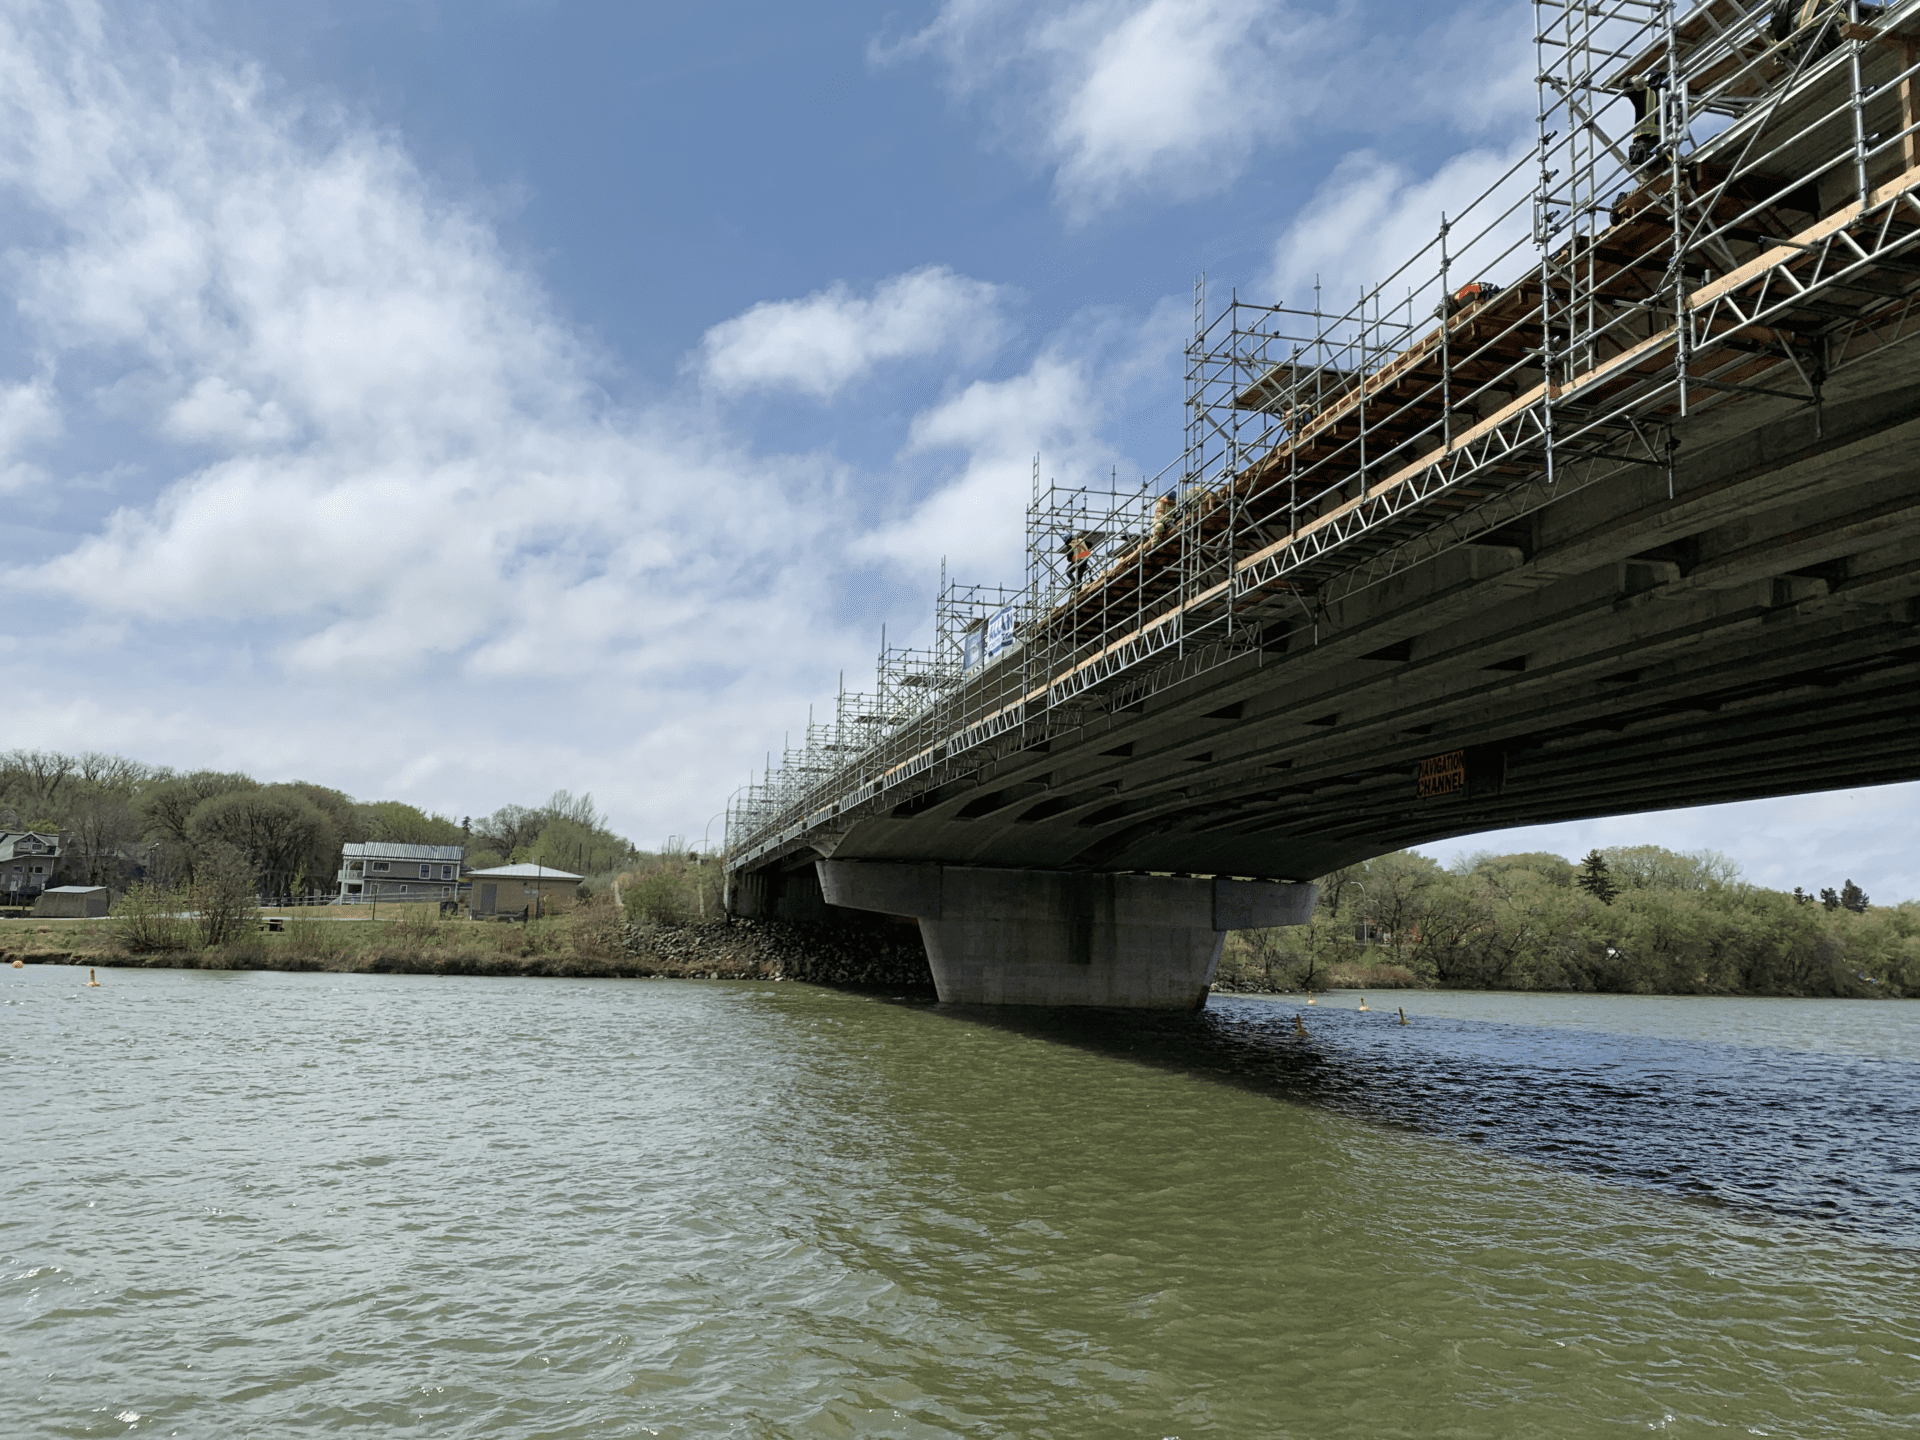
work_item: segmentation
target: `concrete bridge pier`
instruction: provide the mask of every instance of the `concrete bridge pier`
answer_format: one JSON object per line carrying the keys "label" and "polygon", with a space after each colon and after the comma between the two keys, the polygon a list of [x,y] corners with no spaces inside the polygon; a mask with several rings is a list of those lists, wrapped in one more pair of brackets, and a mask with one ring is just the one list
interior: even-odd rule
{"label": "concrete bridge pier", "polygon": [[1205,1004],[1227,930],[1304,924],[1311,915],[1317,887],[1307,884],[855,861],[816,861],[823,897],[829,905],[913,917],[919,922],[939,996],[946,1003],[1113,1007],[1188,1010]]}

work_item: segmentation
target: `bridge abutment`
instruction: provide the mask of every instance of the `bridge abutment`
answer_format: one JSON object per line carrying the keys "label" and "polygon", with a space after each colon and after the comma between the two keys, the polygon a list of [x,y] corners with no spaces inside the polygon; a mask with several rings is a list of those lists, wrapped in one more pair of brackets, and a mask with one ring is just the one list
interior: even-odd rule
{"label": "bridge abutment", "polygon": [[854,861],[821,860],[816,863],[824,899],[832,905],[917,918],[939,996],[946,1003],[1193,1009],[1205,1003],[1227,931],[1306,923],[1315,899],[1312,884]]}

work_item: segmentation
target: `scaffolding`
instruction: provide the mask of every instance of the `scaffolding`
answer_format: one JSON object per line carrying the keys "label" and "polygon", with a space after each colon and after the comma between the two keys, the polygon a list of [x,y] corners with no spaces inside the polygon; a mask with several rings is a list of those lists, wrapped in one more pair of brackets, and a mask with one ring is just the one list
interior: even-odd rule
{"label": "scaffolding", "polygon": [[1920,281],[1920,0],[1707,0],[1680,16],[1671,0],[1533,0],[1539,119],[1533,144],[1479,194],[1437,219],[1431,240],[1343,309],[1252,303],[1233,297],[1214,310],[1200,281],[1187,360],[1185,451],[1157,476],[1103,490],[1041,483],[1037,460],[1026,520],[1027,574],[1019,587],[964,586],[942,577],[930,650],[882,650],[874,696],[841,696],[834,716],[728,806],[728,864],[737,868],[870,813],[915,814],[946,780],[1245,655],[1317,644],[1332,605],[1450,547],[1485,540],[1568,492],[1626,474],[1671,473],[1679,445],[1729,407],[1818,409],[1833,374],[1914,334]]}

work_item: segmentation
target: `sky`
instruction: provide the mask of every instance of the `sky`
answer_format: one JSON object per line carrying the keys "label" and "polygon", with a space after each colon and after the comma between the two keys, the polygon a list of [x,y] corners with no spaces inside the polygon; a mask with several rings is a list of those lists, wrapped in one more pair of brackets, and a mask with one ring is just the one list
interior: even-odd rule
{"label": "sky", "polygon": [[[942,559],[964,580],[1015,579],[1032,458],[1063,482],[1159,472],[1181,446],[1181,355],[1200,273],[1212,294],[1299,300],[1315,279],[1340,292],[1394,268],[1453,203],[1526,145],[1533,122],[1529,7],[1519,0],[930,0],[901,4],[600,4],[537,0],[153,0],[140,4],[0,2],[0,747],[112,750],[162,764],[310,780],[459,816],[586,790],[643,847],[676,835],[718,841],[725,797],[840,684],[867,685],[884,623],[895,643],[925,638]],[[1466,838],[1431,853],[1651,842],[1728,852],[1760,883],[1826,885],[1854,877],[1879,900],[1919,895],[1920,789],[1894,787]]]}

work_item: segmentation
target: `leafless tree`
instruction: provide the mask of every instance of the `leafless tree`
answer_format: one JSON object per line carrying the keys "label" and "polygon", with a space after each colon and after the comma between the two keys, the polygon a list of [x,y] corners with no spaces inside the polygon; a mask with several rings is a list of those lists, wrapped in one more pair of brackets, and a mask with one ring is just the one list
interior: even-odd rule
{"label": "leafless tree", "polygon": [[210,947],[237,937],[247,926],[256,910],[253,870],[246,856],[232,845],[213,843],[202,848],[189,894],[189,910],[200,945]]}
{"label": "leafless tree", "polygon": [[63,834],[63,855],[68,873],[88,885],[118,885],[124,870],[123,849],[139,838],[140,822],[126,796],[108,789],[82,796],[71,808]]}

